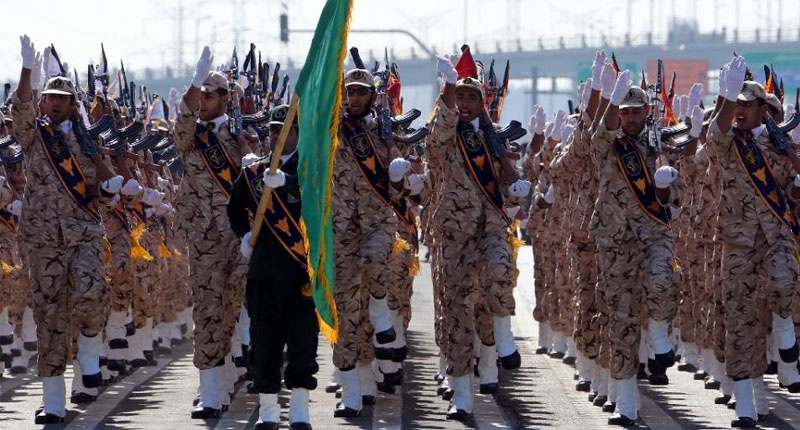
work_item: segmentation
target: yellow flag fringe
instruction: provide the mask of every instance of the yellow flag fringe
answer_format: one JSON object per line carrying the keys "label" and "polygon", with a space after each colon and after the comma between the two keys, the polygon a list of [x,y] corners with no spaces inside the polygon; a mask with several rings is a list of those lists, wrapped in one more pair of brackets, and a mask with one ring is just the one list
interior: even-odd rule
{"label": "yellow flag fringe", "polygon": [[103,251],[104,263],[105,267],[110,267],[112,260],[112,249],[111,244],[107,236],[103,236]]}
{"label": "yellow flag fringe", "polygon": [[140,244],[140,240],[145,230],[145,226],[144,223],[140,223],[131,231],[131,259],[140,259],[146,261],[153,261],[153,256]]}

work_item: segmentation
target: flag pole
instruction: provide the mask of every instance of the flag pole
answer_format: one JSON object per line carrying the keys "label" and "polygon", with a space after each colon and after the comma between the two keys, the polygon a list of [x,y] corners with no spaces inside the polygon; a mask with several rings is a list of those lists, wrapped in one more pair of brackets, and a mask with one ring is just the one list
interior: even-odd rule
{"label": "flag pole", "polygon": [[[268,172],[269,175],[277,171],[281,154],[296,114],[298,108],[299,98],[297,94],[293,94],[290,105],[275,147],[272,151],[272,157]],[[250,247],[255,247],[263,222],[264,214],[272,199],[272,188],[265,186],[260,199],[251,230],[250,243]],[[289,127],[285,127],[288,123]]]}

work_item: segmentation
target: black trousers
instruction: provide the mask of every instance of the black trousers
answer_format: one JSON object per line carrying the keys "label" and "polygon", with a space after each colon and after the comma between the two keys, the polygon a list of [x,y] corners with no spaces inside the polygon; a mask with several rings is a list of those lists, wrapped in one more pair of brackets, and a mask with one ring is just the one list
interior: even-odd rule
{"label": "black trousers", "polygon": [[316,360],[319,328],[313,300],[302,295],[301,290],[306,281],[291,278],[274,271],[268,279],[256,279],[248,278],[246,288],[247,309],[251,320],[250,330],[251,336],[251,343],[248,353],[249,369],[254,378],[253,387],[257,392],[266,394],[279,393],[281,389],[281,370],[284,362],[283,349],[286,344],[288,361],[284,374],[285,384],[288,389],[297,388],[315,389],[318,383],[314,375],[320,370]]}

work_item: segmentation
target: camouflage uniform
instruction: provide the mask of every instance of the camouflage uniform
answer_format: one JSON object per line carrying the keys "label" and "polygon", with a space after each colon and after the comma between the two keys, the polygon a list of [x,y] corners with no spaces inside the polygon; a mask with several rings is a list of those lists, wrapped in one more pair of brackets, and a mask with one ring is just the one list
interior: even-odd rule
{"label": "camouflage uniform", "polygon": [[[70,324],[74,324],[86,336],[95,336],[103,330],[108,313],[106,284],[103,278],[105,271],[103,263],[103,225],[67,196],[48,161],[41,135],[37,128],[33,102],[22,103],[14,97],[12,110],[16,131],[16,137],[25,152],[27,167],[27,181],[18,237],[29,255],[29,267],[39,350],[37,370],[40,378],[63,375],[68,358]],[[63,134],[54,123],[55,138],[62,139],[80,165],[97,203],[100,191],[94,165],[83,153],[73,133]]]}
{"label": "camouflage uniform", "polygon": [[[610,376],[616,379],[627,379],[635,376],[638,369],[638,353],[641,331],[639,321],[642,294],[646,299],[646,315],[656,321],[670,321],[676,312],[676,299],[673,284],[673,242],[671,230],[648,216],[635,199],[619,169],[614,143],[616,138],[625,138],[620,130],[608,130],[601,121],[592,139],[593,149],[600,173],[600,180],[597,200],[589,227],[590,237],[597,243],[599,266],[602,273],[601,288],[610,312],[608,326],[610,337]],[[649,172],[655,172],[655,155],[648,146],[646,136],[629,141],[643,156]],[[673,186],[672,199],[676,195]],[[639,276],[644,275],[643,283]]]}
{"label": "camouflage uniform", "polygon": [[[792,316],[793,289],[798,277],[798,265],[795,256],[795,243],[791,232],[781,219],[777,218],[760,196],[755,193],[748,174],[740,164],[733,141],[734,128],[723,134],[714,121],[708,131],[709,151],[713,161],[722,169],[723,184],[722,197],[720,204],[720,232],[724,247],[722,282],[726,332],[725,359],[727,374],[734,380],[750,377],[754,361],[756,334],[756,285],[762,275],[768,310],[784,319]],[[785,193],[786,197],[790,199],[794,172],[789,159],[777,153],[765,129],[755,140],[778,185]]]}
{"label": "camouflage uniform", "polygon": [[[247,266],[239,250],[240,241],[230,228],[225,209],[228,197],[221,191],[206,168],[199,150],[195,144],[195,133],[198,111],[192,112],[183,100],[179,109],[175,133],[175,143],[181,153],[185,169],[176,206],[180,228],[187,233],[187,241],[189,249],[189,280],[193,294],[194,346],[194,365],[200,369],[207,369],[217,366],[231,350],[230,342],[234,329],[235,315],[239,315],[244,289]],[[234,163],[242,159],[238,146],[225,123],[213,132],[221,144],[225,147]]]}
{"label": "camouflage uniform", "polygon": [[[339,337],[333,352],[333,364],[340,369],[352,368],[363,355],[359,351],[359,344],[365,339],[361,325],[363,306],[367,305],[370,295],[380,298],[387,294],[387,286],[391,280],[390,256],[396,229],[396,221],[394,211],[381,200],[361,172],[344,136],[340,131],[333,170],[332,208],[333,216],[335,283],[334,297],[337,306],[339,325]],[[379,132],[376,121],[362,122],[362,126],[372,137],[378,158],[386,154],[385,143],[378,137]],[[370,348],[364,344],[362,348]]]}
{"label": "camouflage uniform", "polygon": [[456,145],[457,109],[448,107],[440,100],[436,109],[429,145],[442,147],[442,186],[437,207],[433,208],[432,224],[442,242],[441,249],[443,285],[442,296],[447,319],[448,343],[447,355],[448,365],[447,373],[455,378],[467,375],[473,371],[473,351],[475,332],[475,313],[483,295],[488,310],[494,316],[505,317],[513,312],[515,305],[512,291],[514,283],[512,276],[514,268],[508,237],[508,225],[506,219],[490,203],[465,167],[465,162]]}

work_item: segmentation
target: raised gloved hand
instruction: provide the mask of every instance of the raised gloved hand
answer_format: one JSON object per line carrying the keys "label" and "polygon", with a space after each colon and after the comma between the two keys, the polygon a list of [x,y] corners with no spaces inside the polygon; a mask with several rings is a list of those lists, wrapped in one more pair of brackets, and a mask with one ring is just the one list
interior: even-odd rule
{"label": "raised gloved hand", "polygon": [[398,157],[391,161],[388,170],[389,178],[391,182],[398,182],[402,180],[406,173],[411,167],[411,162],[402,158]]}
{"label": "raised gloved hand", "polygon": [[695,106],[699,106],[702,100],[703,85],[700,83],[694,83],[691,88],[688,95],[688,107],[686,113],[687,116],[691,115],[692,110]]}
{"label": "raised gloved hand", "polygon": [[113,194],[117,193],[121,190],[124,178],[120,175],[117,175],[101,183],[101,189],[107,193]]}
{"label": "raised gloved hand", "polygon": [[22,200],[16,199],[7,205],[6,209],[14,215],[19,216],[21,213],[21,211],[23,204]]}
{"label": "raised gloved hand", "polygon": [[523,179],[519,179],[509,186],[509,192],[512,196],[522,198],[527,197],[530,191],[531,186],[531,182]]}
{"label": "raised gloved hand", "polygon": [[579,91],[580,100],[579,109],[582,112],[586,110],[590,101],[591,94],[593,82],[594,82],[592,78],[589,78],[583,86],[582,92]]}
{"label": "raised gloved hand", "polygon": [[458,78],[458,74],[454,67],[451,59],[443,56],[439,56],[437,62],[437,68],[440,73],[444,76],[446,83],[451,84],[455,84]]}
{"label": "raised gloved hand", "polygon": [[602,83],[601,76],[603,72],[607,59],[607,55],[604,50],[601,50],[596,52],[594,60],[592,64],[592,82],[590,88],[597,91],[600,91],[602,87]]}
{"label": "raised gloved hand", "polygon": [[34,57],[34,64],[31,70],[31,88],[35,90],[39,90],[39,85],[42,73],[42,66],[43,58],[41,54],[37,51]]}
{"label": "raised gloved hand", "polygon": [[534,110],[534,114],[530,118],[528,130],[531,135],[540,134],[544,132],[546,125],[546,115],[543,108],[537,105]]}
{"label": "raised gloved hand", "polygon": [[555,195],[554,188],[553,184],[550,184],[543,198],[546,203],[551,205],[554,203],[555,199]]}
{"label": "raised gloved hand", "polygon": [[571,124],[566,124],[563,128],[561,132],[561,142],[566,142],[570,139],[568,138],[573,134],[575,127],[575,126]]}
{"label": "raised gloved hand", "polygon": [[610,103],[617,106],[621,104],[630,88],[632,83],[630,71],[624,70],[618,76],[610,97]]}
{"label": "raised gloved hand", "polygon": [[249,153],[242,157],[242,167],[245,167],[253,163],[259,159],[260,157],[253,153]]}
{"label": "raised gloved hand", "polygon": [[654,175],[654,180],[656,188],[663,189],[667,188],[677,179],[678,175],[678,171],[674,168],[670,166],[662,166],[657,169]]}
{"label": "raised gloved hand", "polygon": [[682,95],[676,95],[673,99],[673,112],[678,121],[682,121],[685,117],[685,106],[687,101],[686,96]]}
{"label": "raised gloved hand", "polygon": [[730,63],[726,64],[724,68],[724,94],[721,89],[721,95],[726,99],[735,103],[741,91],[746,73],[747,69],[747,66],[743,57],[737,56],[732,59]]}
{"label": "raised gloved hand", "polygon": [[247,259],[251,259],[253,248],[250,244],[251,232],[248,232],[241,238],[240,249],[241,254]]}
{"label": "raised gloved hand", "polygon": [[204,46],[203,50],[196,64],[196,69],[191,85],[197,88],[200,88],[211,70],[213,60],[213,56],[209,47],[208,46]]}
{"label": "raised gloved hand", "polygon": [[553,122],[553,128],[551,131],[550,135],[546,136],[552,139],[560,141],[561,137],[561,133],[563,129],[565,121],[567,116],[565,110],[559,109],[556,114],[555,118]]}
{"label": "raised gloved hand", "polygon": [[702,130],[703,125],[704,111],[699,105],[695,105],[691,113],[691,128],[689,134],[690,136],[695,138],[699,137]]}
{"label": "raised gloved hand", "polygon": [[610,101],[611,93],[614,88],[617,78],[616,72],[611,64],[604,64],[600,79],[601,83],[601,97]]}
{"label": "raised gloved hand", "polygon": [[120,193],[126,196],[134,196],[138,194],[142,189],[140,183],[135,179],[129,179],[120,190]]}
{"label": "raised gloved hand", "polygon": [[20,36],[21,49],[22,63],[23,68],[27,69],[32,70],[35,64],[36,51],[33,43],[27,34],[23,34],[25,35]]}
{"label": "raised gloved hand", "polygon": [[265,185],[270,188],[277,188],[282,186],[286,184],[286,175],[283,171],[279,169],[273,173],[269,173],[270,171],[269,169],[265,170],[263,175],[262,180]]}
{"label": "raised gloved hand", "polygon": [[424,187],[424,179],[423,175],[417,174],[410,174],[408,177],[408,184],[407,188],[409,189],[411,195],[419,195],[423,191]]}

